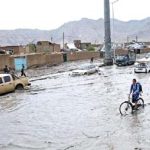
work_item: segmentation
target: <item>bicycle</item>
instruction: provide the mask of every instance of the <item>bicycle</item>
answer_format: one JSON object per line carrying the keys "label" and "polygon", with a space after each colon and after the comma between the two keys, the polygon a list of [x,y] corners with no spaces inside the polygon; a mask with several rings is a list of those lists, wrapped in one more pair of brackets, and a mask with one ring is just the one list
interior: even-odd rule
{"label": "bicycle", "polygon": [[[132,114],[135,110],[136,112],[136,109],[133,108],[135,107],[131,101],[131,97],[129,95],[128,97],[128,101],[125,101],[120,104],[119,111],[121,115],[125,115]],[[144,100],[140,97],[139,97],[137,102],[137,111],[138,109],[139,108],[141,107],[144,108]]]}

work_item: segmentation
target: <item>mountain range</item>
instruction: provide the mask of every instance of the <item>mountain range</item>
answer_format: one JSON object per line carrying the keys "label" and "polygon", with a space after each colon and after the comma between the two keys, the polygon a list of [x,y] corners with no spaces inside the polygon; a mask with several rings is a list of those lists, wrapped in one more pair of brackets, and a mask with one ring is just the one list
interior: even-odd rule
{"label": "mountain range", "polygon": [[[63,38],[63,33],[64,31],[65,43],[72,42],[74,41],[72,40],[80,40],[83,42],[102,43],[104,40],[104,20],[102,19],[94,20],[86,18],[82,18],[81,20],[77,21],[72,21],[64,24],[58,28],[53,30],[48,30],[28,29],[4,30],[0,30],[0,45],[24,45],[30,43],[36,43],[37,41],[44,40],[52,41],[53,42],[62,44]],[[112,41],[121,42],[126,42],[128,38],[129,41],[134,40],[137,36],[139,41],[149,41],[150,39],[150,17],[140,20],[132,20],[127,22],[114,19],[112,20],[111,18],[111,27]]]}

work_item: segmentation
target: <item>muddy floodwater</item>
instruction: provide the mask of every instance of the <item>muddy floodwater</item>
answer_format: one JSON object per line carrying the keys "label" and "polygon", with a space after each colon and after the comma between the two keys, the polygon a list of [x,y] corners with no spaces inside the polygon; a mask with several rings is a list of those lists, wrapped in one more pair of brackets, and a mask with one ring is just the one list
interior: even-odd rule
{"label": "muddy floodwater", "polygon": [[[90,61],[77,61],[79,62],[66,63],[62,65],[50,68],[43,68],[33,71],[28,71],[34,75],[31,79],[32,87],[24,91],[18,91],[15,93],[11,93],[0,97],[0,150],[149,150],[150,148],[150,73],[144,74],[134,74],[133,70],[133,66],[127,67],[121,67],[119,68],[115,66],[101,68],[102,73],[101,75],[95,74],[87,76],[71,77],[69,74],[71,70],[76,68],[82,64],[88,64]],[[123,117],[119,113],[119,104],[128,99],[127,95],[129,92],[130,84],[133,78],[137,78],[143,86],[143,97],[146,105],[144,109],[138,111],[133,114]]]}

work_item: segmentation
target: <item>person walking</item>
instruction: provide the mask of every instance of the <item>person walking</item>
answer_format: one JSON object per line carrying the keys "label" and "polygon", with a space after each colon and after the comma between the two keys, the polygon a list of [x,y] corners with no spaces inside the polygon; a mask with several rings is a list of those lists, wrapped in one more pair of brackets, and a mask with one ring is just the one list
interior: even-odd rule
{"label": "person walking", "polygon": [[21,76],[25,76],[26,78],[26,75],[24,71],[25,67],[24,68],[24,64],[22,64],[21,75]]}
{"label": "person walking", "polygon": [[94,59],[94,57],[91,57],[90,62],[91,63],[93,63]]}

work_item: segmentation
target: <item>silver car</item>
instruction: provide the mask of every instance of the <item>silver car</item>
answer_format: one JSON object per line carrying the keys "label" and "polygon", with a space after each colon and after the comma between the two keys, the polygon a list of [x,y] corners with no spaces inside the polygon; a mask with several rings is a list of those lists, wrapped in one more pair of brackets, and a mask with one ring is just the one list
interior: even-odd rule
{"label": "silver car", "polygon": [[72,71],[71,75],[74,76],[87,75],[93,74],[97,72],[98,71],[98,67],[94,65],[91,64],[91,65],[84,66],[79,69]]}

